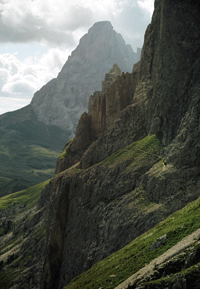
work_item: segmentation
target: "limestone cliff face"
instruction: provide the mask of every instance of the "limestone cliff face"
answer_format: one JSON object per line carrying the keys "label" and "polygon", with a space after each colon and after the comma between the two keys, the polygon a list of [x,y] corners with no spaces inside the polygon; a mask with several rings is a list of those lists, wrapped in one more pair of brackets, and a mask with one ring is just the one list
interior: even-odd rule
{"label": "limestone cliff face", "polygon": [[92,28],[90,28],[87,34],[82,37],[79,44],[69,57],[58,76],[58,77],[52,80],[34,95],[31,105],[39,120],[47,124],[55,125],[65,130],[71,131],[71,135],[74,135],[79,118],[87,109],[89,96],[101,88],[101,83],[104,78],[105,73],[111,69],[114,63],[118,63],[121,70],[125,72],[132,70],[132,66],[137,60],[137,54],[134,53],[130,45],[126,45],[121,35],[114,31],[111,23],[107,21],[95,23]]}
{"label": "limestone cliff face", "polygon": [[75,138],[68,144],[64,147],[62,155],[64,155],[64,157],[57,159],[56,174],[68,168],[74,164],[80,161],[83,154],[92,143],[118,119],[120,112],[130,104],[133,98],[135,90],[138,77],[138,65],[136,65],[133,73],[123,74],[116,63],[111,70],[105,75],[105,79],[102,83],[102,91],[98,91],[91,95],[89,99],[88,109],[88,113],[84,113],[81,117],[78,124]]}
{"label": "limestone cliff face", "polygon": [[[165,217],[199,196],[200,172],[199,144],[200,136],[199,118],[200,112],[200,20],[199,16],[200,6],[198,1],[181,1],[155,0],[155,9],[151,23],[147,29],[140,63],[136,66],[132,73],[120,76],[107,90],[105,94],[99,93],[91,105],[90,114],[83,114],[77,135],[77,148],[74,141],[76,151],[83,142],[85,146],[80,153],[79,158],[80,162],[56,176],[50,192],[51,204],[49,214],[49,227],[46,246],[47,252],[41,282],[41,288],[63,288],[71,279],[92,266],[95,262],[99,261],[125,245],[131,240],[160,221]],[[113,119],[106,113],[106,102],[111,103],[106,97],[119,100],[111,111],[115,114],[115,106],[118,112]],[[97,121],[100,112],[105,115],[103,125]],[[84,143],[81,126],[88,132]],[[125,100],[120,112],[120,99]],[[95,132],[96,139],[92,139],[91,131]],[[161,147],[156,145],[158,138],[161,142]],[[62,170],[69,167],[67,162]],[[92,118],[96,119],[92,127]],[[60,216],[64,209],[61,221]],[[106,123],[108,115],[108,126]],[[161,158],[165,159],[164,163]]]}
{"label": "limestone cliff face", "polygon": [[[112,69],[109,74],[106,74],[104,82],[102,84],[102,92],[100,96],[95,94],[90,97],[89,101],[89,105],[88,114],[91,115],[91,129],[94,134],[98,136],[112,125],[114,121],[118,119],[120,112],[131,103],[134,93],[134,88],[135,73],[133,77],[133,75],[128,73],[116,78],[116,81],[114,81],[111,84],[109,80],[110,74],[112,78]],[[120,74],[115,74],[118,76]]]}
{"label": "limestone cliff face", "polygon": [[[152,96],[150,100],[148,123],[148,131],[154,130],[154,126],[160,121],[160,129],[163,134],[163,144],[168,145],[177,134],[181,121],[194,97],[194,90],[198,89],[199,82],[198,78],[199,72],[199,47],[200,43],[199,38],[199,21],[198,17],[199,9],[197,2],[183,1],[171,1],[169,5],[165,0],[154,2],[157,8],[154,13],[152,23],[148,28],[146,33],[145,46],[142,55],[141,75],[143,79],[150,77],[152,86]],[[173,5],[173,10],[170,5]]]}

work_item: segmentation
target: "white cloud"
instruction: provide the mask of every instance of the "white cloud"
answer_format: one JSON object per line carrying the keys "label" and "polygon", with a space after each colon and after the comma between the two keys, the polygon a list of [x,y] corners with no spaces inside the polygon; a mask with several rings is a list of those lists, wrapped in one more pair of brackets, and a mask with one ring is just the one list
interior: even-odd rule
{"label": "white cloud", "polygon": [[81,27],[85,27],[91,25],[92,19],[92,14],[89,8],[79,5],[75,5],[82,1],[75,1],[68,3],[64,1],[45,0],[41,1],[37,0],[34,1],[30,0],[24,0],[17,2],[13,0],[9,0],[0,4],[0,22],[1,28],[0,41],[5,42],[27,42],[32,41],[50,44],[59,44],[66,43],[72,48],[75,44],[73,31]]}
{"label": "white cloud", "polygon": [[[70,53],[77,45],[79,40],[95,22],[106,20],[110,21],[117,32],[121,33],[126,42],[132,45],[134,49],[142,46],[145,29],[149,23],[153,9],[153,0],[82,0],[21,0],[17,2],[16,0],[0,0],[0,25],[1,29],[0,38],[0,43],[7,45],[16,44],[19,50],[19,45],[23,45],[18,54],[13,52],[0,54],[0,108],[2,101],[5,105],[6,99],[11,99],[13,109],[13,99],[16,99],[16,109],[21,99],[22,103],[26,103],[30,101],[35,91],[41,88],[43,85],[56,76],[66,61]],[[40,44],[42,53],[34,53],[32,46]]]}
{"label": "white cloud", "polygon": [[[123,15],[132,13],[133,16],[140,14],[141,9],[152,13],[153,5],[153,0],[99,0],[94,1],[90,0],[72,0],[74,1],[54,0],[22,0],[20,1],[10,0],[0,2],[0,23],[1,27],[0,42],[19,42],[23,43],[32,41],[54,45],[59,45],[63,44],[68,45],[68,48],[74,48],[76,41],[75,36],[79,30],[85,33],[94,22],[105,20],[111,20],[114,27],[118,25],[122,19],[121,25],[122,31],[124,27],[125,29]],[[134,23],[136,19],[132,18],[132,23]],[[146,22],[150,22],[148,18]]]}
{"label": "white cloud", "polygon": [[152,15],[154,8],[154,0],[139,0],[137,1],[139,6],[140,7],[145,10],[151,15]]}
{"label": "white cloud", "polygon": [[69,54],[69,50],[62,51],[57,48],[52,48],[47,51],[47,53],[39,57],[27,57],[24,61],[20,61],[17,57],[17,55],[7,53],[0,55],[0,97],[7,97],[28,99],[30,101],[34,93],[50,80],[56,76],[61,69],[67,58]]}
{"label": "white cloud", "polygon": [[30,97],[30,95],[32,95],[35,90],[35,89],[38,84],[36,83],[37,79],[35,77],[31,77],[27,75],[22,79],[22,78],[17,79],[16,77],[12,79],[12,77],[10,82],[5,84],[2,89],[3,94],[4,93],[7,93],[12,95],[16,95],[20,94],[21,95],[25,97],[23,98]]}

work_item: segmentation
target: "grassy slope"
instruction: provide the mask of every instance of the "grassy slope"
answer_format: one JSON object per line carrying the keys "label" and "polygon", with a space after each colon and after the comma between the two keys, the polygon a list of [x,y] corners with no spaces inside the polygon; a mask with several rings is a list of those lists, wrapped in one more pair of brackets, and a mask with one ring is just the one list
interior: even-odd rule
{"label": "grassy slope", "polygon": [[8,209],[15,204],[18,204],[22,206],[26,205],[26,207],[30,209],[31,207],[35,206],[40,196],[40,194],[43,188],[48,184],[49,180],[47,180],[44,182],[27,189],[5,196],[0,198],[0,210],[3,209]]}
{"label": "grassy slope", "polygon": [[[91,269],[72,280],[64,289],[93,288],[114,288],[140,269],[141,268],[176,244],[186,236],[190,234],[200,227],[199,219],[200,217],[200,197],[199,199],[191,203],[181,210],[175,213],[159,224],[156,227],[142,235],[125,247],[102,261],[94,265]],[[167,233],[167,242],[154,251],[150,251],[150,247],[157,239]],[[114,279],[109,276],[115,275]]]}
{"label": "grassy slope", "polygon": [[12,142],[6,138],[6,136],[2,139],[0,139],[0,197],[13,192],[21,190],[34,185],[50,178],[54,175],[55,169],[56,160],[60,154],[58,152],[48,149],[34,145],[22,145],[21,141],[17,139]]}
{"label": "grassy slope", "polygon": [[30,187],[54,176],[56,161],[66,142],[69,136],[68,132],[65,132],[57,127],[46,125],[37,120],[37,118],[32,110],[26,107],[17,111],[0,116],[0,197],[4,195]]}
{"label": "grassy slope", "polygon": [[157,160],[159,156],[160,152],[160,142],[156,136],[154,135],[150,135],[152,136],[148,136],[143,139],[139,141],[135,142],[123,149],[118,150],[117,152],[113,154],[105,160],[104,159],[103,163],[109,163],[110,166],[113,166],[120,162],[127,161],[125,160],[130,160],[129,169],[137,169],[137,167],[142,167],[143,165],[150,164],[153,162],[151,161]]}
{"label": "grassy slope", "polygon": [[[16,233],[14,233],[8,238],[6,243],[0,243],[1,245],[0,250],[1,254],[4,254],[10,250],[17,248],[20,244],[26,240],[27,247],[27,251],[23,251],[23,254],[18,248],[14,254],[10,253],[13,257],[14,261],[13,260],[10,265],[10,261],[4,261],[3,267],[5,268],[0,273],[0,288],[8,289],[15,278],[19,278],[27,268],[30,261],[33,257],[31,251],[32,249],[30,244],[37,244],[45,242],[45,234],[46,230],[45,223],[41,223],[39,227],[33,229],[29,235],[24,238],[24,234],[26,234],[26,231],[24,231],[24,225],[27,221],[32,219],[34,215],[34,208],[40,196],[41,191],[49,181],[48,179],[47,181],[25,190],[11,194],[7,196],[0,198],[0,210],[6,209],[8,212],[10,208],[11,210],[10,217],[12,220],[12,231]],[[12,219],[12,209],[16,207],[16,205],[19,205],[19,210],[16,215],[17,219]],[[1,228],[0,233],[2,237],[6,236],[7,232],[3,232],[3,228]]]}

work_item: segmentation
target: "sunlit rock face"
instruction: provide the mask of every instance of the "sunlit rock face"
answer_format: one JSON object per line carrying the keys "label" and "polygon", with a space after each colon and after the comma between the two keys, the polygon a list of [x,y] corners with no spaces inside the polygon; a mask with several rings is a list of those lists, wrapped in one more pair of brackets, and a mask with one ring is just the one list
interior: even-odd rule
{"label": "sunlit rock face", "polygon": [[39,91],[35,93],[31,105],[39,120],[47,124],[59,126],[62,129],[71,131],[72,136],[75,132],[76,126],[81,115],[87,110],[89,97],[96,91],[101,89],[101,84],[105,75],[112,67],[116,62],[123,72],[132,72],[133,64],[137,62],[138,54],[134,53],[130,45],[126,45],[121,35],[114,31],[111,23],[107,21],[103,21],[94,24],[92,28],[90,28],[87,34],[82,37],[78,46],[72,53],[63,67],[57,78],[52,80]]}

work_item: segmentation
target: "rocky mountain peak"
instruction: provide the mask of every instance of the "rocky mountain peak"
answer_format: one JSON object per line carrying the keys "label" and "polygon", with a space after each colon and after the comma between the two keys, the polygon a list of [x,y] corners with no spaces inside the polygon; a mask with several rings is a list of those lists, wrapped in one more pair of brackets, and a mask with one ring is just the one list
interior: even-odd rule
{"label": "rocky mountain peak", "polygon": [[89,31],[94,30],[102,29],[103,26],[105,29],[112,29],[113,31],[113,27],[110,21],[99,21],[95,23],[89,30]]}
{"label": "rocky mountain peak", "polygon": [[57,126],[68,132],[68,139],[73,136],[80,117],[87,109],[89,96],[95,92],[101,89],[101,85],[105,75],[112,67],[117,62],[119,67],[123,72],[132,71],[133,64],[137,61],[137,53],[134,53],[129,44],[127,46],[121,35],[114,30],[110,22],[106,21],[102,21],[94,24],[89,30],[81,39],[78,46],[72,53],[63,67],[57,78],[52,80],[34,95],[31,105],[38,119],[46,124]]}
{"label": "rocky mountain peak", "polygon": [[99,84],[103,80],[105,73],[109,71],[115,62],[117,62],[121,70],[125,72],[131,72],[133,67],[133,63],[136,63],[137,59],[137,54],[133,52],[133,51],[130,45],[127,45],[121,35],[114,30],[113,27],[109,21],[102,21],[96,23],[89,29],[88,33],[83,36],[80,40],[79,44],[69,57],[63,68],[59,74],[60,78],[67,73],[67,75],[70,66],[75,63],[79,63],[80,66],[87,62],[87,66],[96,64],[99,67],[94,68],[93,72],[97,73],[99,68],[102,69],[102,64],[100,63],[102,60],[105,66],[103,75],[101,73],[101,78],[98,82]]}

